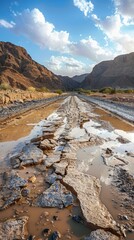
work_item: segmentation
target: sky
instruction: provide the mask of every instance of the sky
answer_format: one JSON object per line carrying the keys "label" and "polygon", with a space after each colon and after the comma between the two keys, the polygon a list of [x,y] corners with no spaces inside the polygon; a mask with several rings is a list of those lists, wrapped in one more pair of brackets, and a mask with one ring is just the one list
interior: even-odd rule
{"label": "sky", "polygon": [[0,0],[0,41],[10,42],[17,45],[24,47],[34,60],[43,65],[56,74],[61,75],[73,76],[91,72],[92,68],[99,62],[112,59],[118,55],[129,53],[134,51],[134,0],[53,0]]}

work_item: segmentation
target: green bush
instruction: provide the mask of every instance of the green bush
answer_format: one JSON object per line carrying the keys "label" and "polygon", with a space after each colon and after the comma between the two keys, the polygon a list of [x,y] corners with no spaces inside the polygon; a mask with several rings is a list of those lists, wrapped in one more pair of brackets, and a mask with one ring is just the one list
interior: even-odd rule
{"label": "green bush", "polygon": [[108,87],[106,87],[99,90],[100,93],[112,94],[116,93],[116,89],[114,88]]}
{"label": "green bush", "polygon": [[31,86],[26,89],[31,92],[35,92],[36,90],[37,89]]}
{"label": "green bush", "polygon": [[45,88],[47,87],[44,87],[40,88],[36,88],[36,91],[41,92],[50,92],[49,89]]}
{"label": "green bush", "polygon": [[64,92],[60,89],[58,89],[54,92],[60,95]]}
{"label": "green bush", "polygon": [[7,83],[1,83],[0,86],[0,90],[10,90],[11,88],[11,86]]}

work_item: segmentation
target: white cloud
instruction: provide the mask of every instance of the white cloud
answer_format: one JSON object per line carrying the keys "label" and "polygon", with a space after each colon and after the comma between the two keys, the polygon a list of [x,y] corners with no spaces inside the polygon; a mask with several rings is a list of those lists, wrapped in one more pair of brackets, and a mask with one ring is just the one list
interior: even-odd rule
{"label": "white cloud", "polygon": [[116,12],[120,14],[121,15],[123,19],[123,23],[126,25],[130,25],[134,24],[134,1],[132,0],[114,0],[115,6],[116,8]]}
{"label": "white cloud", "polygon": [[123,30],[122,29],[124,26],[124,21],[119,13],[115,13],[115,15],[109,16],[106,17],[105,20],[103,20],[99,19],[96,15],[92,15],[93,20],[94,20],[96,25],[105,35],[106,38],[107,36],[107,44],[109,39],[114,45],[115,47],[114,51],[116,55],[124,53],[126,53],[134,51],[134,40],[133,36],[134,32],[131,32],[133,33],[127,31],[127,28]]}
{"label": "white cloud", "polygon": [[7,28],[13,28],[13,26],[14,26],[12,22],[10,23],[3,19],[0,19],[0,26]]}
{"label": "white cloud", "polygon": [[82,62],[75,59],[71,57],[60,56],[54,57],[56,56],[51,56],[51,57],[48,63],[47,64],[48,68],[52,70],[55,74],[67,76],[73,76],[77,74],[78,75],[88,72],[90,72],[92,66],[88,66]]}
{"label": "white cloud", "polygon": [[70,44],[70,51],[71,53],[79,56],[83,56],[95,62],[97,62],[108,59],[112,58],[114,56],[112,52],[108,48],[100,46],[100,44],[94,39],[93,39],[90,35],[88,39],[83,39],[79,41],[81,42],[75,43]]}
{"label": "white cloud", "polygon": [[88,16],[88,13],[91,13],[93,11],[94,7],[93,3],[91,1],[81,0],[73,0],[74,4],[74,6],[78,7],[79,8],[81,12],[83,12],[85,16]]}
{"label": "white cloud", "polygon": [[62,52],[67,51],[67,46],[69,42],[69,33],[65,31],[59,31],[59,32],[55,30],[55,26],[51,23],[47,22],[44,16],[41,11],[38,10],[40,9],[35,8],[34,9],[30,11],[29,9],[24,10],[23,12],[16,15],[15,20],[15,25],[13,26],[14,25],[8,26],[12,27],[15,33],[24,35],[31,39],[34,42],[42,47],[47,48],[51,50],[62,51]]}

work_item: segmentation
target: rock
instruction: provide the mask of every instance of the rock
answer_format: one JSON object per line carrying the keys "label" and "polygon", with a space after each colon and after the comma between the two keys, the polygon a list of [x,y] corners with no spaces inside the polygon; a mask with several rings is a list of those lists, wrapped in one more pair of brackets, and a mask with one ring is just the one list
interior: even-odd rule
{"label": "rock", "polygon": [[54,141],[54,143],[50,140],[48,139],[46,139],[42,141],[41,140],[40,147],[42,150],[50,150],[54,149],[56,145]]}
{"label": "rock", "polygon": [[20,162],[20,165],[23,166],[34,164],[39,164],[43,161],[44,157],[43,151],[35,146],[36,145],[30,144],[26,145],[22,150],[23,153],[22,154],[19,158]]}
{"label": "rock", "polygon": [[73,217],[72,215],[72,220],[78,223],[83,223],[83,220],[81,216],[77,215],[77,217],[75,214]]}
{"label": "rock", "polygon": [[21,199],[22,195],[21,196],[21,192],[18,188],[17,190],[11,191],[10,193],[6,193],[8,194],[7,197],[8,195],[7,201],[6,199],[4,203],[0,208],[0,210],[4,210],[5,209],[16,202],[17,201]]}
{"label": "rock", "polygon": [[7,188],[11,189],[9,190],[14,189],[26,187],[28,183],[27,180],[24,179],[15,174],[11,175],[7,180],[6,184]]}
{"label": "rock", "polygon": [[118,237],[107,231],[101,230],[103,229],[98,229],[98,230],[91,232],[90,236],[85,237],[84,240],[119,240],[119,237]]}
{"label": "rock", "polygon": [[106,154],[112,154],[112,150],[109,148],[106,149]]}
{"label": "rock", "polygon": [[55,154],[53,154],[46,158],[45,161],[45,166],[48,167],[52,166],[54,163],[60,162],[60,158],[61,154],[59,153]]}
{"label": "rock", "polygon": [[49,188],[40,195],[37,199],[35,205],[39,206],[40,207],[54,207],[63,208],[68,206],[72,204],[73,202],[73,198],[72,193],[65,188],[59,181],[57,181],[52,184],[50,188]]}
{"label": "rock", "polygon": [[53,232],[50,238],[50,240],[59,240],[57,239],[61,238],[61,234],[57,231],[54,231],[56,232]]}
{"label": "rock", "polygon": [[65,184],[67,184],[74,189],[74,190],[77,194],[78,200],[79,198],[81,208],[86,221],[95,227],[99,228],[110,229],[113,231],[117,231],[118,229],[116,225],[116,223],[107,209],[102,203],[99,198],[100,193],[101,189],[100,181],[95,177],[79,172],[75,169],[76,168],[72,169],[69,168],[67,174],[63,180]]}
{"label": "rock", "polygon": [[56,163],[52,166],[55,168],[55,172],[62,175],[63,177],[65,175],[66,169],[68,165],[68,161],[64,160],[60,160],[62,161],[58,163]]}
{"label": "rock", "polygon": [[28,238],[28,240],[34,240],[35,238],[35,236],[30,235]]}
{"label": "rock", "polygon": [[5,202],[1,205],[0,210],[6,209],[6,208],[20,199],[21,199],[22,195],[21,194],[21,189],[27,186],[28,182],[24,179],[20,177],[17,174],[11,173],[9,174],[8,174],[5,181],[5,185],[3,187],[1,191],[1,195],[4,201]]}
{"label": "rock", "polygon": [[29,182],[34,183],[36,181],[36,177],[35,176],[31,176],[28,180]]}
{"label": "rock", "polygon": [[62,178],[62,177],[54,173],[50,175],[48,175],[47,179],[46,177],[46,182],[50,184],[52,184],[57,180],[61,180]]}
{"label": "rock", "polygon": [[11,240],[15,239],[19,240],[26,239],[27,232],[26,225],[28,221],[28,217],[26,216],[22,216],[24,217],[21,217],[17,219],[10,219],[4,222],[0,223],[0,240]]}
{"label": "rock", "polygon": [[58,216],[55,216],[54,214],[53,219],[55,221],[59,220],[58,219]]}
{"label": "rock", "polygon": [[30,190],[26,188],[24,189],[22,189],[21,194],[23,197],[28,197],[30,193]]}
{"label": "rock", "polygon": [[51,230],[47,228],[45,228],[45,230],[44,228],[42,232],[43,236],[48,236],[50,234]]}

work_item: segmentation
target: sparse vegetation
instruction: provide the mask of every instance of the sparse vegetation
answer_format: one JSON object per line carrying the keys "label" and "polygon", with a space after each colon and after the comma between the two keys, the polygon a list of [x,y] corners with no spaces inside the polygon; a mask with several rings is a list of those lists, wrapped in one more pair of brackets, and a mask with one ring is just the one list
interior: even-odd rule
{"label": "sparse vegetation", "polygon": [[80,93],[84,93],[89,95],[93,92],[91,90],[83,89],[84,88],[81,88],[77,89],[77,92]]}
{"label": "sparse vegetation", "polygon": [[116,89],[114,88],[108,87],[106,87],[99,90],[100,93],[112,94],[115,94],[116,93]]}
{"label": "sparse vegetation", "polygon": [[60,95],[64,92],[60,89],[58,89],[54,92]]}
{"label": "sparse vegetation", "polygon": [[44,87],[40,88],[36,88],[36,91],[41,92],[50,92],[49,89],[45,88],[47,87]]}
{"label": "sparse vegetation", "polygon": [[31,92],[35,92],[36,90],[37,89],[31,86],[26,89]]}
{"label": "sparse vegetation", "polygon": [[11,86],[7,83],[1,83],[0,86],[0,90],[10,90],[11,88]]}

